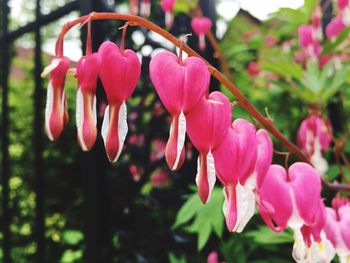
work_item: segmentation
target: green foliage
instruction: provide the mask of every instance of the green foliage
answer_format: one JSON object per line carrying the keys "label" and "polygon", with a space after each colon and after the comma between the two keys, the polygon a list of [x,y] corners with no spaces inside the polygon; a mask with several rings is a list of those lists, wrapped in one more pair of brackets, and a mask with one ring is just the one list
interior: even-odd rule
{"label": "green foliage", "polygon": [[294,242],[293,233],[287,230],[281,233],[276,233],[266,226],[259,226],[257,230],[253,230],[246,233],[244,234],[248,237],[253,239],[255,243],[262,244],[277,244],[292,243]]}
{"label": "green foliage", "polygon": [[202,204],[196,192],[191,195],[186,201],[181,208],[177,214],[175,224],[174,222],[173,228],[175,229],[182,225],[187,224],[185,230],[190,233],[194,233],[198,235],[198,240],[197,247],[199,251],[204,247],[208,240],[210,236],[213,232],[219,237],[221,237],[223,231],[224,217],[221,209],[223,201],[223,195],[222,190],[218,188],[214,188],[212,192],[211,198],[209,202],[205,205]]}
{"label": "green foliage", "polygon": [[84,237],[82,232],[78,230],[65,230],[63,233],[63,242],[69,245],[76,245],[83,240],[83,236]]}

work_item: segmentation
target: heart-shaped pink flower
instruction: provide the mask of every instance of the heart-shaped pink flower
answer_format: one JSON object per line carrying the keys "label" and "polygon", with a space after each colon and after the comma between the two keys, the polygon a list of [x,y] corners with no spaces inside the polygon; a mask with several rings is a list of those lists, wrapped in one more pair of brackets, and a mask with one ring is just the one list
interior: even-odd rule
{"label": "heart-shaped pink flower", "polygon": [[203,97],[192,111],[186,116],[187,120],[187,130],[190,140],[199,152],[196,180],[199,195],[202,202],[206,203],[209,199],[216,180],[215,171],[215,164],[212,152],[217,149],[225,137],[231,124],[232,115],[230,102],[224,94],[220,92],[213,92],[207,98]]}
{"label": "heart-shaped pink flower", "polygon": [[127,120],[126,100],[130,97],[134,90],[140,77],[141,65],[138,57],[135,52],[129,49],[124,50],[120,50],[118,46],[111,42],[107,41],[101,45],[98,52],[100,56],[101,60],[100,77],[104,87],[109,105],[106,107],[101,131],[105,144],[107,154],[110,161],[116,162],[119,157],[128,131]]}
{"label": "heart-shaped pink flower", "polygon": [[189,113],[193,109],[208,90],[210,75],[206,65],[201,59],[194,57],[190,57],[186,59],[181,63],[180,59],[174,54],[167,51],[156,54],[151,60],[150,65],[150,76],[156,90],[164,106],[172,116],[172,122],[170,130],[170,134],[166,149],[166,160],[169,166],[172,170],[176,170],[180,168],[184,159],[184,145],[186,129],[186,119],[185,115]]}
{"label": "heart-shaped pink flower", "polygon": [[177,0],[161,0],[160,4],[161,8],[165,13],[165,23],[167,28],[170,28],[173,24],[173,12],[176,1]]}

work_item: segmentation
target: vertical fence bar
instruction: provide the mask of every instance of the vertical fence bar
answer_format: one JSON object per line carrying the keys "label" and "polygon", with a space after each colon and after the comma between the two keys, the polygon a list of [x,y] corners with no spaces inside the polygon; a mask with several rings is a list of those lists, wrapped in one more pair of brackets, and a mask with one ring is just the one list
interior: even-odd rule
{"label": "vertical fence bar", "polygon": [[44,194],[45,186],[43,171],[42,153],[43,149],[43,117],[42,113],[43,109],[43,95],[42,80],[40,76],[42,69],[41,48],[42,42],[40,33],[41,31],[41,9],[40,0],[36,0],[36,8],[35,12],[36,16],[35,37],[35,51],[34,60],[35,64],[34,73],[35,84],[34,97],[34,120],[33,124],[34,168],[35,182],[36,204],[36,216],[34,230],[35,228],[35,239],[37,246],[36,263],[42,263],[46,262],[45,257],[45,211],[44,207],[45,193]]}
{"label": "vertical fence bar", "polygon": [[9,48],[10,44],[7,39],[8,31],[8,13],[9,15],[8,0],[2,0],[2,35],[1,52],[2,64],[1,62],[2,70],[1,78],[2,92],[2,107],[1,136],[2,166],[1,173],[2,195],[2,223],[3,245],[3,258],[5,263],[11,262],[11,258],[10,254],[11,250],[10,241],[10,228],[11,218],[9,206],[9,180],[10,176],[9,153],[9,118],[8,95],[9,64],[10,64]]}

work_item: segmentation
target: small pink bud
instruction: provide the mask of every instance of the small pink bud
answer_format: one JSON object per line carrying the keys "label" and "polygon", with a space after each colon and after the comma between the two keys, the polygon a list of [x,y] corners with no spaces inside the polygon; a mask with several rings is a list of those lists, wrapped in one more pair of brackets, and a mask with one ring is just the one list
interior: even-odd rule
{"label": "small pink bud", "polygon": [[161,4],[160,2],[161,7],[165,14],[165,18],[166,26],[167,28],[171,28],[171,27],[173,23],[173,11],[175,4],[176,0],[161,0]]}
{"label": "small pink bud", "polygon": [[210,30],[212,26],[212,22],[209,18],[205,17],[196,17],[192,19],[191,24],[192,28],[196,35],[198,35],[199,39],[199,47],[202,52],[205,48],[205,36]]}
{"label": "small pink bud", "polygon": [[256,61],[251,61],[248,65],[247,70],[248,74],[253,77],[255,77],[259,75],[261,71],[259,63]]}

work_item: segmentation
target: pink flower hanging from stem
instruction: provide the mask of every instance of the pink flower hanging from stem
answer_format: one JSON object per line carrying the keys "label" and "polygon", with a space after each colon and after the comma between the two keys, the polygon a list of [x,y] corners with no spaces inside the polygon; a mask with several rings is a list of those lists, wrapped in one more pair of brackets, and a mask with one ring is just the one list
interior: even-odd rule
{"label": "pink flower hanging from stem", "polygon": [[205,17],[194,17],[191,22],[191,25],[193,30],[199,38],[199,47],[201,51],[205,50],[205,35],[210,31],[212,26],[212,22],[209,18]]}
{"label": "pink flower hanging from stem", "polygon": [[171,28],[173,24],[173,12],[176,1],[177,0],[161,0],[161,1],[160,5],[165,14],[165,23],[167,28]]}
{"label": "pink flower hanging from stem", "polygon": [[69,69],[70,64],[70,60],[66,57],[57,57],[52,59],[50,63],[44,70],[40,76],[44,77],[50,73],[48,88],[47,89],[47,94],[45,114],[45,131],[48,137],[52,142],[58,139],[65,125],[68,123],[69,119],[67,107],[66,94],[64,90],[65,77]]}
{"label": "pink flower hanging from stem", "polygon": [[195,57],[190,57],[182,61],[182,50],[181,48],[179,57],[170,52],[166,51],[159,53],[152,58],[150,64],[150,75],[154,86],[164,106],[172,116],[172,121],[170,129],[170,134],[165,153],[167,163],[171,170],[176,170],[180,168],[184,160],[184,147],[186,128],[186,115],[193,109],[208,90],[210,75],[206,65],[202,60]]}
{"label": "pink flower hanging from stem", "polygon": [[122,150],[126,135],[128,131],[126,105],[126,101],[132,94],[140,77],[141,65],[138,57],[135,52],[129,49],[124,50],[124,44],[126,25],[123,30],[123,35],[120,49],[116,44],[108,41],[103,43],[100,47],[98,52],[101,58],[101,62],[100,77],[107,95],[108,105],[105,110],[101,133],[105,143],[105,146],[108,157],[111,162],[116,162]]}
{"label": "pink flower hanging from stem", "polygon": [[138,15],[139,11],[139,0],[129,0],[129,10],[130,14],[134,15]]}
{"label": "pink flower hanging from stem", "polygon": [[226,219],[226,224],[229,231],[242,232],[244,228],[254,213],[255,209],[255,200],[254,193],[251,188],[245,186],[247,179],[254,173],[257,156],[257,152],[256,131],[254,125],[243,119],[236,119],[232,124],[220,146],[213,152],[217,176],[224,186],[224,191],[225,199],[223,207],[223,211]]}
{"label": "pink flower hanging from stem", "polygon": [[151,10],[151,0],[141,0],[141,5],[140,9],[141,15],[142,16],[146,18],[148,18],[150,16]]}
{"label": "pink flower hanging from stem", "polygon": [[97,134],[97,130],[96,126],[97,122],[96,101],[96,89],[100,66],[100,57],[98,53],[92,53],[91,40],[91,21],[88,21],[88,30],[86,48],[86,55],[79,60],[76,67],[76,76],[78,80],[78,86],[76,108],[76,120],[78,140],[81,147],[85,152],[92,148],[96,140]]}
{"label": "pink flower hanging from stem", "polygon": [[199,195],[202,202],[206,203],[209,199],[216,180],[215,171],[215,162],[212,153],[215,150],[219,147],[226,135],[230,126],[232,117],[231,114],[231,104],[225,95],[220,92],[213,92],[207,98],[203,97],[197,105],[187,116],[188,125],[187,126],[187,130],[190,140],[199,152],[196,180]]}

